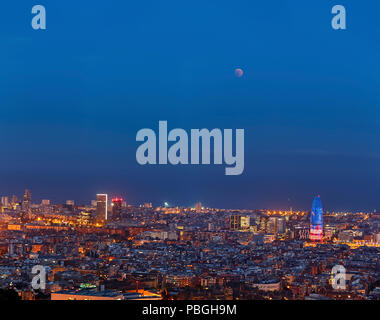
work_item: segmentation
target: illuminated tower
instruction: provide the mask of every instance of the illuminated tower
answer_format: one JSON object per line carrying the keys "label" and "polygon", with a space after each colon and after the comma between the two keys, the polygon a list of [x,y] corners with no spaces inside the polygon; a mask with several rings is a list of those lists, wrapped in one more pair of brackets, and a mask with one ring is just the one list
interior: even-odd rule
{"label": "illuminated tower", "polygon": [[107,204],[108,198],[107,194],[97,194],[96,196],[97,200],[96,213],[96,219],[97,223],[103,224],[106,222],[107,218],[108,211],[107,208]]}
{"label": "illuminated tower", "polygon": [[31,194],[30,190],[26,189],[23,196],[23,200],[26,201],[31,202]]}
{"label": "illuminated tower", "polygon": [[321,196],[316,196],[312,204],[311,214],[310,221],[310,240],[315,241],[322,241],[323,237],[323,212],[322,203],[320,197]]}
{"label": "illuminated tower", "polygon": [[232,214],[230,217],[230,229],[236,231],[246,230],[249,229],[250,225],[250,220],[249,216],[244,216],[236,214]]}
{"label": "illuminated tower", "polygon": [[14,205],[19,203],[18,197],[16,195],[12,195],[11,203]]}
{"label": "illuminated tower", "polygon": [[1,196],[1,205],[5,207],[8,207],[9,203],[9,198],[7,196],[3,196],[2,198]]}
{"label": "illuminated tower", "polygon": [[121,217],[121,212],[123,200],[122,198],[113,198],[112,201],[112,218],[113,220],[120,219]]}
{"label": "illuminated tower", "polygon": [[230,229],[236,231],[241,229],[241,216],[235,214],[230,216]]}
{"label": "illuminated tower", "polygon": [[75,203],[74,200],[66,200],[65,207],[67,209],[71,211],[74,211],[74,207]]}
{"label": "illuminated tower", "polygon": [[26,189],[23,196],[22,207],[23,210],[28,210],[30,206],[31,202],[31,194],[30,190]]}

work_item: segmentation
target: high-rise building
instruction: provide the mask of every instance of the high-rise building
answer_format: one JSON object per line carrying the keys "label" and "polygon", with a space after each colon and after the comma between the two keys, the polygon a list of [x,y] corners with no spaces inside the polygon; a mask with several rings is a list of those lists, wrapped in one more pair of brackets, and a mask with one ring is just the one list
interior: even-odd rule
{"label": "high-rise building", "polygon": [[74,207],[75,203],[74,200],[66,200],[64,207],[68,210],[70,211],[74,211]]}
{"label": "high-rise building", "polygon": [[23,196],[23,201],[26,201],[31,202],[31,194],[30,190],[26,189]]}
{"label": "high-rise building", "polygon": [[260,217],[259,226],[259,230],[262,232],[266,232],[266,228],[268,219],[267,217]]}
{"label": "high-rise building", "polygon": [[16,195],[12,195],[11,202],[13,205],[20,203],[19,202],[19,200],[17,196]]}
{"label": "high-rise building", "polygon": [[75,203],[74,200],[66,200],[66,205],[69,206],[74,206]]}
{"label": "high-rise building", "polygon": [[5,207],[8,207],[9,203],[9,198],[6,196],[2,196],[1,199],[1,205]]}
{"label": "high-rise building", "polygon": [[238,215],[231,215],[229,221],[230,225],[230,229],[233,230],[239,230],[241,226],[240,221],[240,216]]}
{"label": "high-rise building", "polygon": [[279,217],[277,220],[277,233],[281,234],[285,233],[286,229],[286,222],[284,218],[283,217]]}
{"label": "high-rise building", "polygon": [[41,205],[46,206],[50,205],[50,200],[46,199],[44,199],[41,201]]}
{"label": "high-rise building", "polygon": [[195,207],[196,211],[197,212],[201,212],[202,210],[202,203],[201,202],[197,202]]}
{"label": "high-rise building", "polygon": [[266,231],[267,233],[276,234],[281,234],[285,233],[286,227],[286,222],[284,217],[278,216],[273,216],[269,217],[267,222]]}
{"label": "high-rise building", "polygon": [[108,210],[107,206],[108,198],[107,194],[97,194],[96,196],[97,200],[96,211],[96,221],[99,223],[105,223],[105,222],[107,219]]}
{"label": "high-rise building", "polygon": [[117,197],[112,199],[112,218],[113,220],[122,218],[121,217],[121,213],[123,200],[122,198],[117,198]]}
{"label": "high-rise building", "polygon": [[245,230],[249,229],[250,225],[250,217],[248,216],[241,216],[240,222],[241,226],[241,230]]}
{"label": "high-rise building", "polygon": [[82,211],[78,216],[78,224],[83,225],[89,225],[91,222],[91,214],[90,212]]}
{"label": "high-rise building", "polygon": [[276,234],[277,232],[277,218],[272,216],[268,218],[266,232],[272,234]]}
{"label": "high-rise building", "polygon": [[323,237],[323,212],[322,203],[320,197],[321,196],[316,196],[313,201],[312,206],[310,220],[310,240],[315,241],[322,241]]}
{"label": "high-rise building", "polygon": [[22,207],[23,210],[28,210],[30,206],[31,202],[31,194],[30,190],[26,189],[23,196]]}
{"label": "high-rise building", "polygon": [[230,217],[230,229],[235,231],[248,230],[250,226],[250,217],[248,216],[244,216],[237,214],[232,214]]}

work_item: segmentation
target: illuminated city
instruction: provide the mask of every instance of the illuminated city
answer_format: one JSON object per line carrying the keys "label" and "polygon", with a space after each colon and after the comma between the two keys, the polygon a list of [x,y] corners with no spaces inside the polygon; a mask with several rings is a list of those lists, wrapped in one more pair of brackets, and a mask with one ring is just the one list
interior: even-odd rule
{"label": "illuminated city", "polygon": [[[224,300],[240,299],[277,300],[380,299],[380,213],[348,212],[323,212],[323,238],[317,238],[312,234],[314,225],[322,221],[314,218],[313,211],[322,213],[321,198],[316,196],[309,211],[257,209],[249,210],[233,210],[209,208],[198,202],[191,208],[173,206],[164,202],[162,206],[153,206],[151,202],[133,206],[121,197],[98,194],[87,204],[80,204],[68,199],[64,204],[53,204],[48,198],[34,204],[31,190],[25,190],[22,196],[1,196],[1,237],[0,241],[1,265],[0,283],[2,288],[16,293],[20,299],[31,300]],[[45,267],[47,280],[45,288],[36,290],[31,286],[33,275],[30,270],[37,264]],[[337,265],[344,266],[346,274],[345,288],[337,290],[332,287],[332,268]]]}
{"label": "illuminated city", "polygon": [[[249,0],[82,1],[4,0],[1,7],[0,94],[0,300],[11,311],[25,310],[28,315],[93,318],[103,312],[140,320],[226,317],[230,320],[267,316],[310,317],[314,312],[319,318],[333,315],[315,304],[334,305],[338,320],[352,314],[349,306],[365,313],[380,300],[380,50],[378,45],[380,1],[280,0],[265,1]],[[307,313],[300,312],[299,305],[308,306]]]}

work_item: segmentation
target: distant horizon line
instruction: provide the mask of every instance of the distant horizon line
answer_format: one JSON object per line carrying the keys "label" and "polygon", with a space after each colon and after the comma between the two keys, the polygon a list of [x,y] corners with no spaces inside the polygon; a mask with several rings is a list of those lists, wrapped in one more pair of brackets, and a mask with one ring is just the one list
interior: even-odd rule
{"label": "distant horizon line", "polygon": [[[128,206],[129,205],[137,207],[141,206],[147,203],[151,203],[153,207],[165,207],[165,202],[169,204],[168,208],[195,208],[197,202],[204,203],[201,201],[194,201],[194,203],[190,205],[178,205],[180,204],[172,205],[169,201],[162,201],[160,205],[156,205],[158,201],[151,201],[147,200],[140,203],[128,203],[125,198],[119,194],[112,196],[108,193],[102,192],[93,194],[95,195],[94,199],[86,200],[80,200],[70,199],[60,200],[54,199],[52,200],[45,197],[36,197],[41,203],[33,202],[30,203],[34,204],[41,204],[42,200],[49,200],[53,204],[57,205],[62,204],[66,204],[65,201],[74,201],[74,206],[86,206],[91,205],[91,201],[96,201],[96,195],[101,194],[107,194],[110,201],[113,198],[123,198],[123,201],[126,201]],[[285,207],[281,208],[265,207],[257,208],[237,208],[227,207],[223,208],[221,207],[203,206],[206,208],[211,209],[237,211],[241,211],[246,210],[250,211],[254,210],[277,211],[285,211],[306,212],[310,212],[312,203],[315,198],[318,197],[322,198],[319,193],[316,193],[310,202],[310,209],[299,209],[294,206]],[[331,213],[337,213],[341,212],[350,213],[374,213],[378,212],[377,209],[328,209],[323,205],[322,205],[324,213],[326,212]],[[11,199],[14,195],[18,198],[18,202],[22,202],[23,197],[27,190],[32,194],[30,189],[24,189],[24,193],[20,196],[14,193],[10,195],[0,195],[0,198],[4,197],[8,197],[10,203],[11,203]]]}

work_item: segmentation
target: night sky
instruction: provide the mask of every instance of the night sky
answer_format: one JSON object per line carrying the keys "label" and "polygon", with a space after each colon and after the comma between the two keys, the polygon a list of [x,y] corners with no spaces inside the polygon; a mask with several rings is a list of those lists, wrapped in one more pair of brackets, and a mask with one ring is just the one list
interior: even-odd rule
{"label": "night sky", "polygon": [[[326,209],[380,210],[380,53],[380,5],[378,1],[273,0],[269,1],[180,0],[119,1],[17,1],[5,0],[1,7],[0,30],[0,195],[22,194],[25,188],[31,189],[34,200],[49,199],[58,203],[70,198],[80,203],[89,203],[98,192],[125,197],[128,203],[137,204],[148,201],[158,205],[166,201],[173,205],[192,206],[199,200],[206,206],[232,208],[289,208],[310,209],[313,197],[319,193]],[[136,161],[136,132],[144,127],[158,130],[158,120],[167,120],[169,129],[216,128],[245,128],[245,170],[241,176],[224,176],[224,166],[139,166]],[[36,31],[31,28],[31,8],[37,4],[45,5],[47,12],[47,31]],[[336,31],[331,28],[331,8],[336,4],[345,5],[347,12],[347,30]],[[233,71],[241,67],[245,74],[239,78]]]}

